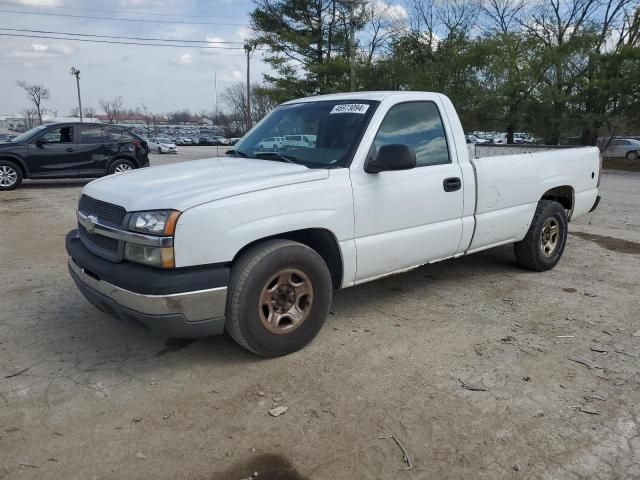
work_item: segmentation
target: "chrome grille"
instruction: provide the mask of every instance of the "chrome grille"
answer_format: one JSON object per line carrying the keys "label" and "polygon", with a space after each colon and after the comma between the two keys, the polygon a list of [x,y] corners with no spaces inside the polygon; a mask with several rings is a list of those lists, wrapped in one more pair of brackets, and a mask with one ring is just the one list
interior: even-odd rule
{"label": "chrome grille", "polygon": [[[127,212],[123,207],[95,199],[86,195],[82,195],[78,205],[78,210],[87,216],[97,217],[98,221],[103,224],[118,228],[122,228],[125,222]],[[89,233],[83,225],[79,224],[78,227],[80,238],[85,247],[95,254],[111,261],[118,262],[122,261],[124,244],[116,239],[95,233]]]}
{"label": "chrome grille", "polygon": [[86,195],[82,195],[77,209],[87,215],[92,215],[98,218],[100,222],[116,227],[122,226],[126,215],[126,211],[123,207],[94,199]]}
{"label": "chrome grille", "polygon": [[116,239],[97,234],[92,234],[87,231],[81,224],[78,227],[80,233],[80,237],[83,243],[90,242],[97,247],[101,249],[106,250],[113,252],[117,252],[119,244],[119,241]]}

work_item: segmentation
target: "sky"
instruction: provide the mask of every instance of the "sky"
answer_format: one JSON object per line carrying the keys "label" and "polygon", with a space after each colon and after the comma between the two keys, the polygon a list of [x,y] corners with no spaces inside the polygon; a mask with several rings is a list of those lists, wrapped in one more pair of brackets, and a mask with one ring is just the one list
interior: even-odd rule
{"label": "sky", "polygon": [[[83,108],[92,107],[101,114],[99,100],[122,96],[125,108],[136,108],[146,103],[150,111],[161,113],[187,108],[194,112],[215,109],[214,73],[217,80],[219,110],[224,110],[220,93],[229,85],[246,79],[246,58],[241,43],[226,44],[208,43],[203,45],[233,47],[239,50],[160,47],[87,43],[64,40],[0,36],[0,115],[19,114],[29,103],[25,93],[15,83],[20,80],[43,85],[50,89],[50,99],[45,106],[63,117],[78,105],[75,79],[69,72],[72,66],[79,69]],[[193,40],[241,42],[250,36],[249,14],[253,7],[252,0],[0,0],[0,33],[35,35],[43,34],[2,30],[7,28],[115,36],[119,38],[105,40],[135,41],[120,38],[125,36]],[[262,60],[263,52],[255,52],[251,59],[251,82],[260,81],[269,68]],[[7,12],[10,11],[37,12],[56,14],[128,18],[137,21],[107,20]],[[185,23],[158,23],[167,20]]]}

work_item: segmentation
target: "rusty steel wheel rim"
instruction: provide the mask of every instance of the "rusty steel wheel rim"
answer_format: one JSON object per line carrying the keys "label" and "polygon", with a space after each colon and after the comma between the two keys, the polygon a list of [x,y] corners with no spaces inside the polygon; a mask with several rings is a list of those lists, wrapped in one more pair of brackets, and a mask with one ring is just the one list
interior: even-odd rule
{"label": "rusty steel wheel rim", "polygon": [[287,268],[279,271],[270,277],[263,288],[259,300],[259,316],[262,324],[269,331],[276,334],[287,334],[298,328],[308,317],[314,302],[313,286],[308,276],[299,269]]}
{"label": "rusty steel wheel rim", "polygon": [[553,217],[546,220],[542,227],[540,239],[540,249],[543,256],[550,257],[555,253],[559,243],[560,231],[560,227],[559,223],[555,217]]}

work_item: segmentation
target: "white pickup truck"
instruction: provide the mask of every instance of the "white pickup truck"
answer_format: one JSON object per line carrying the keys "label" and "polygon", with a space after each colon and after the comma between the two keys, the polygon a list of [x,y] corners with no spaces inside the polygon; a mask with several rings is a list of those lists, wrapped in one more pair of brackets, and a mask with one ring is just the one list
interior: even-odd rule
{"label": "white pickup truck", "polygon": [[[84,296],[101,310],[175,337],[192,337],[222,333],[225,329],[240,345],[261,356],[277,356],[299,350],[316,336],[328,313],[334,291],[431,263],[513,242],[518,264],[540,272],[554,267],[563,253],[567,236],[567,222],[596,208],[602,160],[596,147],[519,152],[515,146],[482,158],[468,148],[460,121],[450,100],[442,94],[421,92],[364,92],[314,97],[291,101],[279,106],[249,132],[225,157],[192,161],[118,174],[96,180],[84,187],[77,209],[78,228],[67,235],[70,273]],[[315,135],[315,145],[266,152],[258,147],[263,139],[295,134]]]}

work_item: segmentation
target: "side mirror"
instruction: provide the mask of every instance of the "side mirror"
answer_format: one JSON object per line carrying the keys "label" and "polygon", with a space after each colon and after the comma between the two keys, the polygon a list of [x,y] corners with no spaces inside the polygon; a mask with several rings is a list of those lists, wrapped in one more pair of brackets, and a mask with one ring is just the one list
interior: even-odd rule
{"label": "side mirror", "polygon": [[416,167],[416,158],[415,151],[410,146],[403,144],[389,144],[381,147],[375,159],[371,160],[366,164],[365,169],[366,173],[379,173],[385,171],[408,170],[412,169]]}
{"label": "side mirror", "polygon": [[35,145],[38,148],[43,148],[43,146],[46,142],[41,138],[36,140]]}

